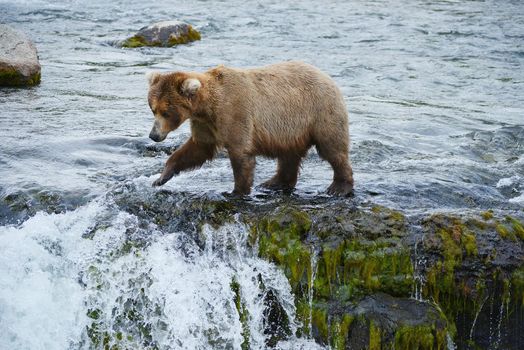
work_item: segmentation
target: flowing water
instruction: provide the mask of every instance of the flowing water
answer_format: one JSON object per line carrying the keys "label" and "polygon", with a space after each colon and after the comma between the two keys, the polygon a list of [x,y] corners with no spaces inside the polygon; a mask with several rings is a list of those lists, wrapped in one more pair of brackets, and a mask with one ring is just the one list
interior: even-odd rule
{"label": "flowing water", "polygon": [[[217,229],[203,228],[204,248],[194,242],[191,232],[163,232],[152,221],[146,224],[114,203],[114,197],[132,187],[130,195],[144,198],[158,190],[149,187],[160,171],[170,149],[184,141],[190,133],[186,124],[159,146],[146,138],[153,121],[146,100],[147,86],[144,74],[151,70],[204,70],[219,64],[242,67],[257,66],[290,59],[306,60],[330,74],[342,89],[350,112],[353,162],[356,185],[356,201],[372,201],[414,213],[448,210],[492,209],[499,212],[521,211],[524,204],[524,4],[520,1],[329,1],[224,1],[108,1],[23,0],[0,3],[0,20],[27,33],[36,42],[42,66],[42,85],[29,89],[0,89],[0,252],[0,349],[72,349],[93,347],[93,334],[108,334],[131,347],[143,346],[166,348],[239,348],[244,340],[231,286],[233,280],[239,284],[244,305],[249,311],[250,345],[262,348],[266,337],[263,331],[263,297],[270,289],[291,317],[291,330],[301,326],[293,318],[295,311],[289,285],[279,269],[253,255],[245,245],[245,228],[240,224]],[[181,19],[191,23],[202,32],[202,41],[174,48],[119,49],[112,44],[144,26],[164,19]],[[232,189],[232,174],[227,157],[222,156],[202,168],[173,178],[165,188],[198,196],[217,196]],[[328,166],[312,150],[304,161],[296,195],[303,197],[322,196],[332,177]],[[273,161],[259,158],[255,184],[269,178],[276,168]],[[316,346],[310,339],[292,337],[279,347],[308,349]],[[128,235],[138,236],[146,243],[140,249],[126,245]]]}

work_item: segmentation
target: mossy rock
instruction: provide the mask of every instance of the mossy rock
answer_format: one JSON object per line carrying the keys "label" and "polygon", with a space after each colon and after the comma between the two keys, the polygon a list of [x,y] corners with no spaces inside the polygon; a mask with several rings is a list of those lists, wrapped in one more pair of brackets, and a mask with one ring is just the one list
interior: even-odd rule
{"label": "mossy rock", "polygon": [[[524,246],[518,234],[523,222],[513,217],[497,218],[490,212],[479,213],[479,217],[459,217],[455,215],[436,214],[424,219],[422,223],[426,236],[420,253],[428,260],[423,272],[425,282],[422,288],[422,296],[426,299],[436,301],[450,322],[450,329],[454,329],[455,340],[459,348],[486,348],[492,346],[495,330],[511,329],[519,323],[517,315],[523,313],[524,289],[520,274],[524,265]],[[506,344],[508,349],[520,348],[510,344],[524,344],[524,337],[518,333],[508,332],[505,338],[501,337],[498,341]],[[493,308],[498,309],[498,314],[493,314]]]}
{"label": "mossy rock", "polygon": [[38,212],[43,211],[50,214],[52,213],[56,214],[64,212],[75,208],[89,200],[89,198],[80,198],[78,193],[59,192],[54,189],[36,188],[25,190],[21,190],[4,194],[0,192],[0,224],[10,224],[24,221]]}
{"label": "mossy rock", "polygon": [[[134,208],[131,212],[148,223],[152,215],[161,218],[159,228],[167,232],[195,230],[194,237],[198,242],[202,224],[220,225],[240,221],[249,226],[249,245],[261,257],[278,265],[287,277],[294,295],[299,336],[313,336],[318,342],[338,349],[346,347],[350,339],[355,348],[406,348],[435,349],[442,348],[444,329],[460,348],[491,347],[500,328],[500,348],[517,349],[524,343],[523,333],[518,331],[524,303],[524,242],[521,238],[522,220],[521,216],[501,216],[491,211],[465,215],[451,215],[447,213],[410,217],[391,209],[371,204],[356,204],[350,200],[307,200],[290,197],[269,198],[263,202],[228,199],[195,198],[186,194],[157,191],[148,196],[128,196],[125,191],[115,201],[124,208]],[[409,297],[423,298],[433,311],[428,313],[446,324],[399,322],[390,328],[374,316],[371,303],[368,312],[357,313],[355,307],[371,297],[394,301],[401,306],[404,300],[421,303]],[[362,347],[356,346],[355,339],[360,339]],[[240,308],[239,317],[244,313]]]}
{"label": "mossy rock", "polygon": [[0,86],[17,87],[31,86],[39,84],[41,79],[41,67],[38,60],[37,50],[29,38],[24,34],[7,25],[0,24]]}
{"label": "mossy rock", "polygon": [[408,298],[396,298],[383,293],[377,293],[366,297],[356,304],[348,304],[343,306],[336,304],[315,304],[312,314],[312,335],[319,343],[329,346],[334,349],[371,349],[375,350],[388,349],[425,349],[429,350],[446,348],[446,336],[449,331],[447,320],[433,304],[418,301]]}
{"label": "mossy rock", "polygon": [[126,48],[134,48],[147,46],[152,47],[170,47],[178,45],[190,43],[201,39],[201,34],[189,24],[178,21],[166,21],[162,22],[158,22],[146,27],[141,28],[135,35],[121,42],[119,46]]}
{"label": "mossy rock", "polygon": [[17,87],[31,86],[38,85],[41,79],[41,75],[40,71],[27,75],[23,73],[14,66],[2,66],[0,62],[0,86]]}

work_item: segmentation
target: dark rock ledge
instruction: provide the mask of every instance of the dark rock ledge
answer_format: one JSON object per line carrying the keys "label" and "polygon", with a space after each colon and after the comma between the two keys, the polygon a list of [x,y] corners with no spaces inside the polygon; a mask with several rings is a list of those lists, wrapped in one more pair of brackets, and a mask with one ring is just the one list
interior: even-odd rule
{"label": "dark rock ledge", "polygon": [[[199,241],[199,229],[205,223],[217,226],[237,220],[244,222],[250,230],[250,246],[258,251],[259,256],[273,262],[283,270],[292,288],[298,317],[303,325],[297,335],[310,335],[319,343],[339,349],[445,349],[452,339],[459,349],[485,349],[489,348],[524,349],[524,228],[522,212],[509,216],[499,216],[490,211],[462,215],[443,213],[407,217],[401,212],[373,204],[331,199],[303,200],[290,197],[275,197],[261,203],[232,199],[228,200],[191,197],[183,194],[164,191],[153,192],[146,197],[133,195],[134,189],[127,189],[116,195],[116,203],[120,208],[138,216],[145,224],[154,221],[163,232],[194,232],[194,240]],[[268,346],[289,335],[287,315],[274,299],[268,296]],[[243,322],[249,315],[240,302],[242,292],[233,281],[232,287],[238,300],[239,319]],[[248,336],[243,347],[249,348]],[[130,242],[139,247],[141,242]]]}

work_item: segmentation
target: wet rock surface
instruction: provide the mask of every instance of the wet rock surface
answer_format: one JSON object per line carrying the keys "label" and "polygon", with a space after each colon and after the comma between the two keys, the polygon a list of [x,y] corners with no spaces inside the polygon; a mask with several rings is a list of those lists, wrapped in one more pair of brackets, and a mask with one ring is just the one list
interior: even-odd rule
{"label": "wet rock surface", "polygon": [[141,28],[136,34],[120,43],[120,46],[128,48],[133,48],[145,46],[168,47],[183,44],[202,39],[200,33],[189,24],[179,21],[164,21],[162,22],[158,22],[146,27]]}
{"label": "wet rock surface", "polygon": [[4,193],[0,188],[0,225],[6,225],[20,223],[26,220],[40,211],[50,214],[52,213],[56,214],[65,212],[67,210],[72,210],[85,203],[88,199],[81,199],[77,193],[72,193],[60,192],[48,189],[32,189],[23,191],[21,190],[8,193]]}
{"label": "wet rock surface", "polygon": [[[311,200],[275,195],[260,201],[220,197],[199,197],[165,191],[151,192],[147,199],[135,197],[132,187],[115,196],[115,202],[122,209],[140,218],[145,225],[153,221],[164,232],[194,232],[194,238],[204,248],[205,244],[199,234],[203,224],[219,227],[228,222],[241,222],[250,229],[249,244],[259,256],[280,266],[288,279],[294,296],[297,315],[302,324],[298,334],[312,336],[318,343],[336,348],[367,349],[429,349],[446,348],[449,336],[460,349],[488,348],[496,343],[507,349],[519,349],[524,343],[524,337],[521,333],[524,296],[524,220],[521,212],[500,217],[491,211],[465,214],[441,213],[409,217],[398,211],[368,203],[326,198]],[[266,332],[274,334],[269,339],[286,339],[286,324],[279,325],[279,320],[286,320],[276,299],[269,294],[266,300],[268,320]]]}
{"label": "wet rock surface", "polygon": [[[364,298],[357,304],[342,311],[341,316],[354,319],[349,328],[345,348],[352,349],[385,348],[406,349],[445,348],[447,326],[447,321],[431,303],[405,298],[396,298],[384,293],[378,293]],[[334,310],[333,314],[337,315],[338,310]]]}
{"label": "wet rock surface", "polygon": [[7,25],[0,24],[0,86],[11,86],[13,87],[37,85],[40,81],[41,73],[41,67],[38,60],[37,50],[29,38],[21,32]]}

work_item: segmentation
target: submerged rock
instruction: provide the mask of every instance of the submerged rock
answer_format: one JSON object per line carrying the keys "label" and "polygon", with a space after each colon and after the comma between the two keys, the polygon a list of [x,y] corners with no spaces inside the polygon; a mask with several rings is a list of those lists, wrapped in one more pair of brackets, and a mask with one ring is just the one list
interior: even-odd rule
{"label": "submerged rock", "polygon": [[41,67],[38,60],[37,51],[34,45],[26,35],[6,25],[0,24],[0,86],[11,86],[15,87],[36,85],[40,83],[41,73]]}
{"label": "submerged rock", "polygon": [[33,188],[35,189],[21,190],[9,193],[4,193],[0,188],[0,225],[15,224],[26,220],[40,211],[50,214],[52,213],[56,214],[66,212],[64,211],[74,209],[88,201],[88,198],[83,198],[77,193],[63,192],[42,188]]}
{"label": "submerged rock", "polygon": [[133,36],[121,42],[120,47],[133,48],[145,46],[164,47],[169,47],[181,44],[184,44],[201,39],[201,34],[189,24],[179,21],[162,21],[142,28]]}
{"label": "submerged rock", "polygon": [[[524,221],[519,212],[516,217],[498,215],[490,211],[460,215],[445,213],[409,217],[398,211],[367,203],[356,203],[350,200],[327,199],[307,200],[288,197],[267,198],[263,203],[234,199],[191,197],[184,194],[155,191],[147,198],[135,196],[131,188],[126,194],[117,196],[116,204],[147,222],[154,221],[163,232],[194,232],[194,241],[204,247],[199,231],[204,223],[217,227],[229,222],[243,222],[248,228],[250,246],[258,256],[272,262],[281,268],[288,280],[294,297],[297,319],[301,325],[296,335],[313,337],[318,343],[338,349],[445,349],[451,338],[460,349],[492,348],[521,349],[524,345],[523,323],[524,303]],[[268,295],[266,302],[266,330],[270,346],[287,337],[289,316]],[[240,320],[250,311],[239,308]]]}

